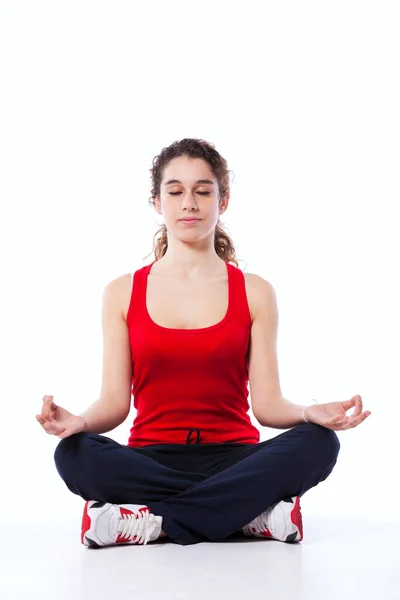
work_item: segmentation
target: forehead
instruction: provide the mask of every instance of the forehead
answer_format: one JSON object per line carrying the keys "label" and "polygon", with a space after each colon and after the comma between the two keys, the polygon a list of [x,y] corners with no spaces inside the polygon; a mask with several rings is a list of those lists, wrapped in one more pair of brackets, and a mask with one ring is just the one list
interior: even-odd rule
{"label": "forehead", "polygon": [[206,161],[197,158],[193,159],[186,157],[179,157],[170,161],[165,168],[163,175],[163,183],[165,186],[174,183],[184,184],[199,183],[213,185],[216,181],[210,166]]}

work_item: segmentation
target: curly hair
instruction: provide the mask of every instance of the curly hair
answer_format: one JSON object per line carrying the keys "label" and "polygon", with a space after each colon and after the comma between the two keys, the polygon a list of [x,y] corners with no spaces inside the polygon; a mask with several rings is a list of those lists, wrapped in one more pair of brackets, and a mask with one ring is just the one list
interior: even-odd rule
{"label": "curly hair", "polygon": [[[224,198],[229,188],[229,172],[226,159],[217,152],[214,145],[201,139],[186,138],[175,142],[169,146],[162,149],[161,153],[153,159],[153,165],[150,170],[152,182],[151,196],[149,200],[150,206],[155,207],[154,197],[160,197],[160,190],[164,169],[171,160],[177,157],[183,156],[202,159],[208,163],[215,177],[217,178],[220,198]],[[234,245],[219,219],[215,228],[214,243],[215,250],[219,257],[226,262],[233,262],[238,268],[238,262]],[[156,261],[163,257],[168,248],[167,228],[164,223],[153,237],[153,250]]]}

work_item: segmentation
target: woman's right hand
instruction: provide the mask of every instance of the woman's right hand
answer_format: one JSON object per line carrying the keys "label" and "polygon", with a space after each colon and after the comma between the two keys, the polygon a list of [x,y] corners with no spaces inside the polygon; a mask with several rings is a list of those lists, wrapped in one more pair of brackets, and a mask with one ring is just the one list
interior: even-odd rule
{"label": "woman's right hand", "polygon": [[41,415],[36,415],[36,419],[47,433],[58,436],[63,439],[71,435],[85,430],[87,427],[86,421],[82,417],[74,415],[65,409],[55,404],[52,396],[47,395],[43,397],[43,403]]}

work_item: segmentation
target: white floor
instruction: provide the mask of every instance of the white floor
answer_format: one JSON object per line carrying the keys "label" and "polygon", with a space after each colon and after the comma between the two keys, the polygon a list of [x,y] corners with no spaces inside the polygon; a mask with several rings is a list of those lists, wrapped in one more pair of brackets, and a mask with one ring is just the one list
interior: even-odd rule
{"label": "white floor", "polygon": [[80,522],[66,522],[2,523],[0,597],[4,600],[62,600],[66,599],[83,600],[121,600],[138,598],[145,600],[160,598],[164,600],[242,599],[267,598],[273,600],[289,599],[360,600],[400,600],[400,551],[399,546],[400,524],[379,524],[378,520],[361,521],[305,516],[303,512],[304,539],[301,543],[293,545],[272,540],[240,539],[222,543],[203,543],[190,546],[182,546],[169,542],[144,546],[127,546],[90,549],[80,544]]}

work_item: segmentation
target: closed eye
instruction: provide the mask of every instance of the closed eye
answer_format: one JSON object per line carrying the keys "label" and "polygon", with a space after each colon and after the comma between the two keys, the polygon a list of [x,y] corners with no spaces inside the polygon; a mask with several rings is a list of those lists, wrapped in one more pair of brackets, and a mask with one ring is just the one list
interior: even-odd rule
{"label": "closed eye", "polygon": [[[169,192],[170,195],[175,195],[180,194],[183,192]],[[204,195],[208,195],[211,193],[209,192],[197,192],[199,194]]]}

